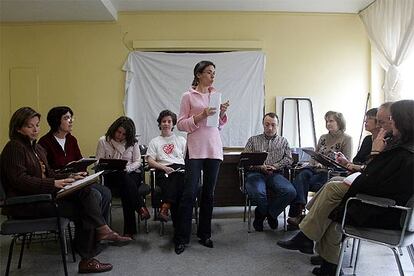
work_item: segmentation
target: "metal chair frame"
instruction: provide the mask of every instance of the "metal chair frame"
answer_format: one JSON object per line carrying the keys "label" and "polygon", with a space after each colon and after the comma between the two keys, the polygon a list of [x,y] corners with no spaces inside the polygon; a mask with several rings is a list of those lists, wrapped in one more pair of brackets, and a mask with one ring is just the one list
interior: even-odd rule
{"label": "metal chair frame", "polygon": [[[343,234],[343,237],[341,245],[341,250],[336,275],[339,276],[345,252],[347,242],[350,238],[354,239],[353,249],[351,253],[351,259],[350,263],[351,267],[354,259],[353,271],[353,275],[355,275],[360,246],[360,241],[365,241],[388,247],[393,251],[394,255],[400,275],[403,276],[404,272],[401,264],[400,255],[402,255],[401,248],[406,247],[412,264],[414,267],[414,249],[413,244],[406,241],[406,234],[408,233],[413,234],[412,228],[413,206],[405,207],[407,206],[398,206],[395,201],[391,199],[371,196],[362,194],[359,194],[348,199],[345,206],[345,210],[341,225],[341,230]],[[348,206],[351,201],[359,201],[365,204],[377,206],[379,208],[390,208],[397,209],[402,211],[403,221],[401,230],[397,230],[399,235],[398,242],[394,244],[388,243],[379,238],[374,240],[374,239],[366,237],[362,235],[356,235],[350,232],[353,229],[360,228],[368,232],[370,228],[354,227],[346,225],[346,218]],[[397,235],[396,230],[381,230],[388,235]],[[356,251],[354,251],[356,247]]]}

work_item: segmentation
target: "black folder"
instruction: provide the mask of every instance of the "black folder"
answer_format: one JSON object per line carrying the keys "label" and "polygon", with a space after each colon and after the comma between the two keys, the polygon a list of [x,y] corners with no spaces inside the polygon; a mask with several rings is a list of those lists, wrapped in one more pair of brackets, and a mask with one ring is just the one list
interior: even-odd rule
{"label": "black folder", "polygon": [[263,165],[263,164],[267,157],[268,153],[266,152],[242,152],[240,156],[239,165],[239,167],[254,166]]}
{"label": "black folder", "polygon": [[315,160],[321,164],[325,166],[330,168],[339,169],[343,170],[350,171],[349,169],[341,164],[330,158],[329,157],[314,151],[309,149],[303,149],[303,151],[309,155]]}
{"label": "black folder", "polygon": [[125,170],[127,162],[128,162],[127,160],[119,159],[107,159],[101,158],[100,160],[99,158],[98,166],[97,164],[99,170],[121,170],[119,171]]}
{"label": "black folder", "polygon": [[82,171],[86,171],[87,167],[92,164],[96,162],[96,159],[94,158],[82,158],[82,159],[75,161],[70,162],[67,164],[62,168],[58,170],[56,170],[57,172],[64,173],[73,172],[73,173]]}

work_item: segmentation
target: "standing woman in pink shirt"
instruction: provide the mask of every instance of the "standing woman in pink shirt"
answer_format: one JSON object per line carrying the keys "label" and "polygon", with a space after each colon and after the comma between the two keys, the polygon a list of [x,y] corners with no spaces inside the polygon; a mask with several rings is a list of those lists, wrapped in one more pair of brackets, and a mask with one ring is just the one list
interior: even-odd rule
{"label": "standing woman in pink shirt", "polygon": [[[178,212],[180,215],[174,239],[176,253],[180,254],[185,250],[185,246],[190,241],[192,218],[192,209],[199,187],[199,180],[203,170],[203,183],[200,201],[200,210],[197,234],[199,239],[199,243],[206,247],[213,248],[213,243],[211,239],[211,224],[214,195],[214,191],[218,175],[220,165],[223,159],[223,150],[222,143],[219,132],[220,128],[227,122],[227,118],[226,111],[229,105],[228,101],[220,105],[220,110],[209,106],[210,99],[210,95],[217,92],[212,86],[215,76],[215,65],[210,61],[201,61],[194,67],[194,78],[191,89],[183,94],[181,101],[179,117],[177,124],[178,130],[187,132],[187,150],[185,162],[186,168],[186,183]],[[219,126],[215,127],[207,126],[207,117],[216,113],[220,111],[219,118]]]}

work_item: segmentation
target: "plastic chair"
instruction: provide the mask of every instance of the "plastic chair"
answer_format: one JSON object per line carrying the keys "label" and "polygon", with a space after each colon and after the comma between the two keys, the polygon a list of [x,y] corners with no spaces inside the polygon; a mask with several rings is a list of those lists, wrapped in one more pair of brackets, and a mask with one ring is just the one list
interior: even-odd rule
{"label": "plastic chair", "polygon": [[[371,196],[362,194],[358,194],[356,197],[352,197],[347,200],[345,207],[345,211],[341,226],[341,230],[344,236],[341,245],[341,249],[336,276],[340,275],[340,272],[343,261],[347,240],[354,237],[354,241],[364,241],[386,246],[393,251],[400,275],[405,275],[401,264],[400,257],[401,249],[406,247],[411,261],[414,267],[414,249],[413,245],[414,241],[414,220],[413,216],[414,196],[408,201],[407,206],[398,206],[395,201],[391,199]],[[346,224],[346,220],[348,205],[353,201],[358,201],[368,205],[372,205],[378,208],[390,208],[397,209],[402,211],[401,220],[401,230],[389,230],[373,228],[357,227]],[[355,275],[357,260],[360,244],[360,242],[358,242],[356,251],[355,264],[353,270],[353,275]]]}
{"label": "plastic chair", "polygon": [[37,232],[56,232],[59,238],[62,260],[64,268],[64,274],[68,275],[66,259],[66,251],[67,245],[65,237],[65,230],[67,227],[69,236],[72,253],[73,261],[76,262],[75,252],[74,251],[71,231],[70,226],[70,220],[59,216],[58,208],[58,204],[53,198],[51,194],[41,194],[25,196],[6,197],[0,176],[0,208],[11,207],[17,208],[27,204],[44,203],[46,202],[51,204],[56,210],[56,217],[33,219],[24,219],[7,217],[7,219],[0,225],[0,234],[12,236],[12,239],[10,244],[6,270],[5,275],[9,275],[10,267],[13,254],[13,249],[17,239],[21,237],[22,241],[21,246],[18,264],[18,268],[21,268],[22,260],[27,237],[27,236]]}

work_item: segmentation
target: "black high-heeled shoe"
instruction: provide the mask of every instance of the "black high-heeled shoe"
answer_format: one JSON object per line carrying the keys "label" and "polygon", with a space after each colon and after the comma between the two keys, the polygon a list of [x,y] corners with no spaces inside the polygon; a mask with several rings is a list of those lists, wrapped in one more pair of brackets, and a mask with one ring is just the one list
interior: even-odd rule
{"label": "black high-heeled shoe", "polygon": [[213,248],[214,247],[213,245],[213,241],[211,239],[207,238],[208,239],[201,239],[200,238],[199,243],[202,245],[209,248]]}
{"label": "black high-heeled shoe", "polygon": [[178,255],[184,252],[185,250],[185,244],[175,244],[175,253]]}

